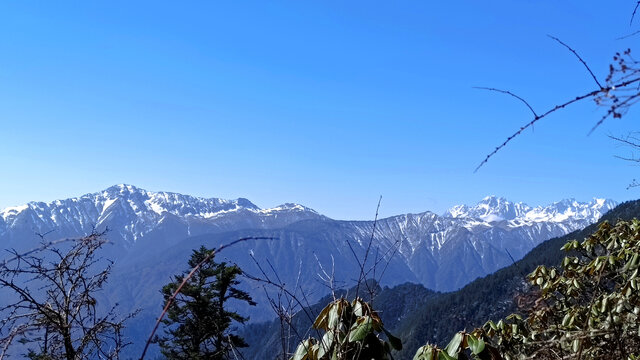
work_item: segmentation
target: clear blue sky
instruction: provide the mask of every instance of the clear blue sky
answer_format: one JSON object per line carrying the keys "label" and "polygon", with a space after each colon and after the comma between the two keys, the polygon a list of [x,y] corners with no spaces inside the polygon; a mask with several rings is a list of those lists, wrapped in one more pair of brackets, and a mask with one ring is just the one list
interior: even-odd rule
{"label": "clear blue sky", "polygon": [[640,174],[638,167],[613,158],[628,153],[605,137],[636,129],[637,108],[621,120],[610,120],[591,136],[585,135],[603,112],[589,101],[550,117],[516,140],[477,173],[472,170],[503,139],[531,118],[527,109],[509,97],[473,90],[472,86],[491,86],[513,90],[541,110],[593,88],[592,80],[572,55],[545,36],[553,33],[578,50],[602,80],[614,52],[638,45],[639,36],[623,41],[614,39],[639,28],[628,24],[635,1],[249,1],[215,2],[113,1],[2,1],[0,9],[0,208],[38,200],[48,201],[97,191],[117,183],[128,183],[150,190],[166,190],[201,196],[229,198],[246,197],[264,208],[287,202],[302,203],[336,219],[370,219],[374,214],[379,194],[383,196],[381,216],[429,210],[440,212],[457,203],[474,203],[491,193],[536,206],[571,196],[584,201],[596,196],[623,200],[639,198],[638,190],[625,190],[628,183]]}

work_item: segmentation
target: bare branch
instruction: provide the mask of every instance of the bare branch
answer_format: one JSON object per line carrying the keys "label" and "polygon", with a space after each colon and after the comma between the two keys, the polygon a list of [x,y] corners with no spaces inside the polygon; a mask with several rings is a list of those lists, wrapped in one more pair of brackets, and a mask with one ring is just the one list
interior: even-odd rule
{"label": "bare branch", "polygon": [[635,179],[633,179],[631,183],[627,186],[627,190],[632,189],[630,188],[640,187],[640,183]]}
{"label": "bare branch", "polygon": [[598,80],[588,65],[576,51],[558,38],[551,35],[548,35],[550,38],[556,41],[565,47],[574,54],[585,67],[593,79],[595,81],[599,88],[603,88],[603,87]]}
{"label": "bare branch", "polygon": [[637,1],[637,2],[632,13],[632,15],[630,21],[630,26],[631,26],[633,22],[637,11],[640,6],[640,1]]}
{"label": "bare branch", "polygon": [[613,116],[614,118],[623,116],[617,111],[619,108],[623,108],[628,105],[634,100],[638,98],[640,94],[636,94],[626,98],[626,99],[620,102],[618,101],[612,105],[605,115],[603,115],[599,121],[595,124],[589,132],[588,135],[592,134],[608,117]]}
{"label": "bare branch", "polygon": [[618,137],[612,135],[608,135],[609,138],[613,140],[632,147],[635,148],[639,148],[640,150],[640,144],[639,142],[635,142],[633,141],[635,138],[628,136],[624,138]]}
{"label": "bare branch", "polygon": [[[606,94],[610,91],[626,87],[633,84],[640,82],[640,77],[628,80],[583,94],[563,103],[553,107],[541,115],[533,119],[511,135],[502,143],[498,146],[482,160],[480,164],[475,168],[474,172],[477,172],[482,166],[488,162],[490,158],[491,158],[525,130],[544,118],[557,111],[582,100],[595,97],[602,94]],[[601,124],[604,119],[602,119],[597,123],[596,127]],[[613,113],[609,113],[610,116]]]}
{"label": "bare branch", "polygon": [[[382,197],[380,195],[376,210],[376,212],[373,224],[371,236],[370,236],[360,268],[360,273],[356,287],[356,292],[355,296],[357,299],[360,286],[360,284],[364,281],[368,289],[369,287],[366,283],[366,279],[364,278],[366,275],[365,269],[368,258],[370,251],[374,238],[377,225],[378,218],[380,205],[381,205]],[[370,288],[369,290],[371,297],[373,297],[373,294]]]}
{"label": "bare branch", "polygon": [[529,109],[531,111],[535,118],[538,118],[538,116],[534,109],[532,107],[526,100],[519,96],[509,91],[504,90],[495,88],[485,87],[472,87],[475,89],[493,91],[506,94],[511,96],[519,100],[525,104]]}
{"label": "bare branch", "polygon": [[62,239],[43,243],[39,246],[21,254],[18,254],[14,251],[12,252],[13,256],[4,260],[0,263],[0,268],[4,267],[11,262],[18,260],[22,257],[24,257],[32,254],[52,247],[59,244],[66,242],[71,242],[79,240],[77,239]]}
{"label": "bare branch", "polygon": [[[38,248],[19,254],[14,250],[11,257],[0,264],[0,287],[15,295],[13,302],[0,307],[0,342],[3,348],[0,358],[4,356],[14,338],[19,335],[26,341],[40,345],[39,355],[54,359],[71,359],[88,358],[117,359],[122,348],[128,345],[121,337],[124,322],[136,313],[130,314],[121,319],[117,318],[115,306],[101,316],[96,310],[96,302],[95,293],[103,288],[111,269],[111,261],[97,257],[97,252],[107,241],[102,238],[103,233],[93,233],[80,239],[68,239],[51,242],[45,242]],[[53,246],[63,242],[72,242],[72,246],[60,248]],[[39,234],[42,239],[47,234]]]}
{"label": "bare branch", "polygon": [[638,34],[640,34],[640,30],[639,30],[632,33],[616,38],[616,40],[621,40],[632,37]]}
{"label": "bare branch", "polygon": [[625,157],[617,155],[614,155],[615,158],[626,161],[635,162],[640,162],[640,158],[634,157]]}

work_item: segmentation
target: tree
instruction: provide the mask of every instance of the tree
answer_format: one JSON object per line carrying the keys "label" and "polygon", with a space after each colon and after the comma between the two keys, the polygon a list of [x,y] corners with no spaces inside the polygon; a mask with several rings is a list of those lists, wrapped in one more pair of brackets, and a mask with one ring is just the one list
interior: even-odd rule
{"label": "tree", "polygon": [[[165,326],[165,336],[156,338],[161,348],[162,354],[169,359],[228,359],[233,349],[248,346],[243,339],[232,332],[231,326],[233,322],[244,323],[249,319],[235,312],[227,310],[226,306],[229,300],[236,300],[247,303],[252,306],[256,304],[246,292],[237,288],[239,281],[235,278],[243,272],[237,265],[228,265],[224,262],[220,263],[214,262],[212,255],[213,251],[202,246],[199,250],[194,250],[189,262],[190,268],[198,268],[185,283],[179,293],[169,305],[166,319],[161,321]],[[162,291],[166,306],[180,285],[188,274],[186,271],[184,274],[175,276],[173,281],[163,287]]]}
{"label": "tree", "polygon": [[117,317],[116,306],[100,312],[96,295],[104,287],[111,270],[112,262],[97,256],[98,250],[108,242],[100,234],[93,233],[80,239],[51,243],[43,243],[41,247],[24,254],[13,253],[13,257],[0,264],[0,289],[8,304],[0,307],[0,332],[1,358],[10,352],[10,347],[17,342],[24,344],[30,352],[27,356],[33,359],[64,359],[68,360],[89,359],[117,359],[122,348],[128,344],[124,342],[122,335],[125,320],[135,314]]}

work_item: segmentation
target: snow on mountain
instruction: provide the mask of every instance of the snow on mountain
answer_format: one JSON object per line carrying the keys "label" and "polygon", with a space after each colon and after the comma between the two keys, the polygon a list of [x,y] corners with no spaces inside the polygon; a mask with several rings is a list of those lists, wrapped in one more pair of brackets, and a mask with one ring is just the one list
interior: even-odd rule
{"label": "snow on mountain", "polygon": [[[84,236],[94,230],[111,229],[105,236],[112,244],[104,249],[103,256],[115,261],[105,306],[119,302],[125,313],[141,307],[144,311],[131,322],[130,331],[145,331],[153,322],[162,303],[159,290],[172,275],[183,271],[191,250],[202,245],[212,247],[246,236],[273,237],[274,241],[246,241],[226,249],[220,258],[236,263],[248,273],[261,274],[256,264],[247,254],[252,253],[264,269],[272,269],[285,284],[303,284],[312,303],[328,291],[317,276],[324,271],[335,272],[336,281],[347,286],[360,271],[354,254],[362,261],[370,241],[372,245],[367,266],[377,263],[385,270],[382,284],[391,286],[406,282],[418,282],[431,289],[445,291],[458,289],[476,278],[493,272],[511,263],[511,257],[518,259],[545,240],[563,235],[591,224],[616,205],[614,201],[602,199],[581,202],[571,199],[535,207],[494,196],[486,197],[475,205],[454,206],[442,215],[429,212],[394,216],[376,221],[334,221],[302,205],[289,203],[263,210],[246,199],[227,200],[215,198],[202,198],[168,192],[151,192],[129,185],[116,185],[102,191],[74,198],[49,202],[35,202],[0,210],[0,249],[31,249],[40,238],[35,233],[49,233],[47,239]],[[259,306],[243,310],[255,321],[266,320],[272,317],[263,289],[251,289]],[[371,272],[368,276],[380,276],[380,272]]]}
{"label": "snow on mountain", "polygon": [[[125,246],[129,246],[155,229],[170,216],[188,225],[197,224],[218,224],[223,230],[227,227],[232,228],[235,220],[225,221],[239,217],[245,217],[241,227],[258,227],[281,226],[301,219],[322,217],[313,210],[297,204],[285,204],[269,209],[261,209],[246,199],[227,200],[216,198],[203,198],[169,192],[152,192],[130,185],[120,184],[99,192],[68,199],[49,202],[32,202],[22,206],[10,207],[0,211],[0,242],[3,234],[17,231],[22,235],[30,231],[31,235],[55,230],[54,236],[81,236],[95,229],[101,230],[107,226],[126,242]],[[268,221],[279,216],[279,221]],[[282,219],[285,213],[288,219]]]}
{"label": "snow on mountain", "polygon": [[544,222],[565,223],[569,227],[575,228],[576,224],[581,225],[584,221],[588,224],[595,222],[605,213],[618,204],[612,200],[595,198],[589,202],[579,202],[574,199],[567,199],[544,206],[532,207],[521,202],[515,203],[501,197],[489,196],[474,206],[460,205],[455,206],[445,212],[443,216],[467,221],[470,227],[508,220],[510,227],[527,226]]}
{"label": "snow on mountain", "polygon": [[[617,205],[613,200],[595,199],[589,202],[579,202],[573,199],[559,201],[546,206],[531,207],[523,203],[514,203],[500,197],[488,196],[474,206],[460,205],[453,207],[440,216],[431,212],[401,215],[379,220],[376,225],[375,245],[383,252],[392,252],[403,259],[420,282],[429,288],[439,290],[455,290],[479,276],[483,276],[509,264],[512,256],[517,260],[543,241],[581,229],[596,221],[605,213]],[[355,243],[366,244],[373,230],[373,222],[348,222],[350,230],[345,230],[345,237],[354,239]]]}
{"label": "snow on mountain", "polygon": [[[34,202],[0,211],[0,241],[5,249],[26,243],[26,239],[36,239],[35,233],[53,232],[49,237],[64,237],[81,236],[95,230],[110,229],[108,236],[117,247],[110,256],[121,257],[127,255],[137,261],[140,253],[147,254],[180,244],[186,238],[202,235],[242,230],[266,230],[281,231],[280,236],[287,237],[297,230],[291,225],[307,220],[305,227],[328,233],[312,235],[328,238],[312,245],[309,239],[312,233],[308,232],[289,246],[299,246],[298,252],[281,259],[288,264],[274,264],[285,269],[291,269],[289,262],[309,260],[300,255],[312,247],[315,253],[325,252],[344,262],[352,261],[351,255],[337,254],[342,244],[351,243],[359,249],[365,249],[374,232],[373,245],[381,255],[397,257],[403,265],[389,269],[390,276],[399,279],[416,279],[426,286],[436,290],[453,290],[465,285],[476,277],[488,274],[509,263],[511,255],[518,260],[542,241],[574,231],[595,222],[616,204],[613,200],[595,199],[589,202],[579,202],[573,199],[563,200],[544,206],[532,207],[521,202],[515,203],[500,197],[488,196],[474,206],[462,205],[454,206],[442,215],[428,212],[395,216],[379,220],[375,224],[371,221],[334,221],[302,205],[289,203],[268,209],[261,209],[246,199],[227,200],[215,198],[202,198],[168,192],[151,192],[128,185],[117,185],[100,192],[48,203]],[[275,256],[283,252],[282,242],[272,242],[264,251]],[[409,277],[394,272],[411,271]]]}

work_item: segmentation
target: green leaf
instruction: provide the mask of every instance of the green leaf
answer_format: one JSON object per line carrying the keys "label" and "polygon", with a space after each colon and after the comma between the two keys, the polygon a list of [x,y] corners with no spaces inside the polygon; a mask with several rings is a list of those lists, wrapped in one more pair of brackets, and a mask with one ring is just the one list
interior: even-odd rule
{"label": "green leaf", "polygon": [[457,355],[459,351],[461,345],[464,338],[463,334],[459,332],[455,335],[454,336],[450,342],[446,347],[445,350],[448,354],[449,355],[456,358],[457,360]]}
{"label": "green leaf", "polygon": [[601,306],[600,312],[605,312],[607,307],[608,302],[608,298],[606,297],[604,297],[602,301]]}
{"label": "green leaf", "polygon": [[451,355],[446,352],[448,351],[440,350],[438,353],[438,360],[458,360],[457,354],[456,352],[455,356],[449,356]]}
{"label": "green leaf", "polygon": [[481,353],[484,350],[485,346],[484,340],[475,338],[473,335],[468,335],[467,340],[469,348],[472,352],[473,354],[477,355]]}
{"label": "green leaf", "polygon": [[319,329],[327,330],[328,328],[328,317],[330,310],[334,307],[334,303],[331,303],[325,307],[317,317],[313,325],[314,328]]}
{"label": "green leaf", "polygon": [[360,300],[356,299],[353,304],[353,313],[356,317],[360,317],[364,315],[363,308],[362,304]]}
{"label": "green leaf", "polygon": [[350,330],[349,337],[349,342],[360,341],[362,340],[372,331],[373,323],[372,319],[368,316],[360,317]]}
{"label": "green leaf", "polygon": [[334,303],[330,310],[328,314],[327,329],[335,329],[339,323],[340,321],[340,310],[341,306],[338,305],[340,304]]}
{"label": "green leaf", "polygon": [[580,340],[578,339],[574,339],[572,343],[572,351],[575,353],[577,353],[579,349],[580,344]]}
{"label": "green leaf", "polygon": [[321,340],[318,345],[318,349],[317,356],[318,359],[322,359],[322,357],[329,353],[331,349],[334,342],[335,334],[331,331],[327,331],[329,332],[326,332]]}
{"label": "green leaf", "polygon": [[310,339],[308,339],[303,341],[303,342],[299,344],[294,354],[291,358],[290,360],[304,360],[308,359],[308,354],[311,349],[312,344]]}
{"label": "green leaf", "polygon": [[434,360],[434,354],[435,350],[432,346],[428,345],[425,345],[418,349],[413,359],[414,360]]}
{"label": "green leaf", "polygon": [[387,335],[390,345],[396,350],[402,350],[402,341],[398,338],[392,335],[389,331],[384,328],[383,329],[384,333]]}

